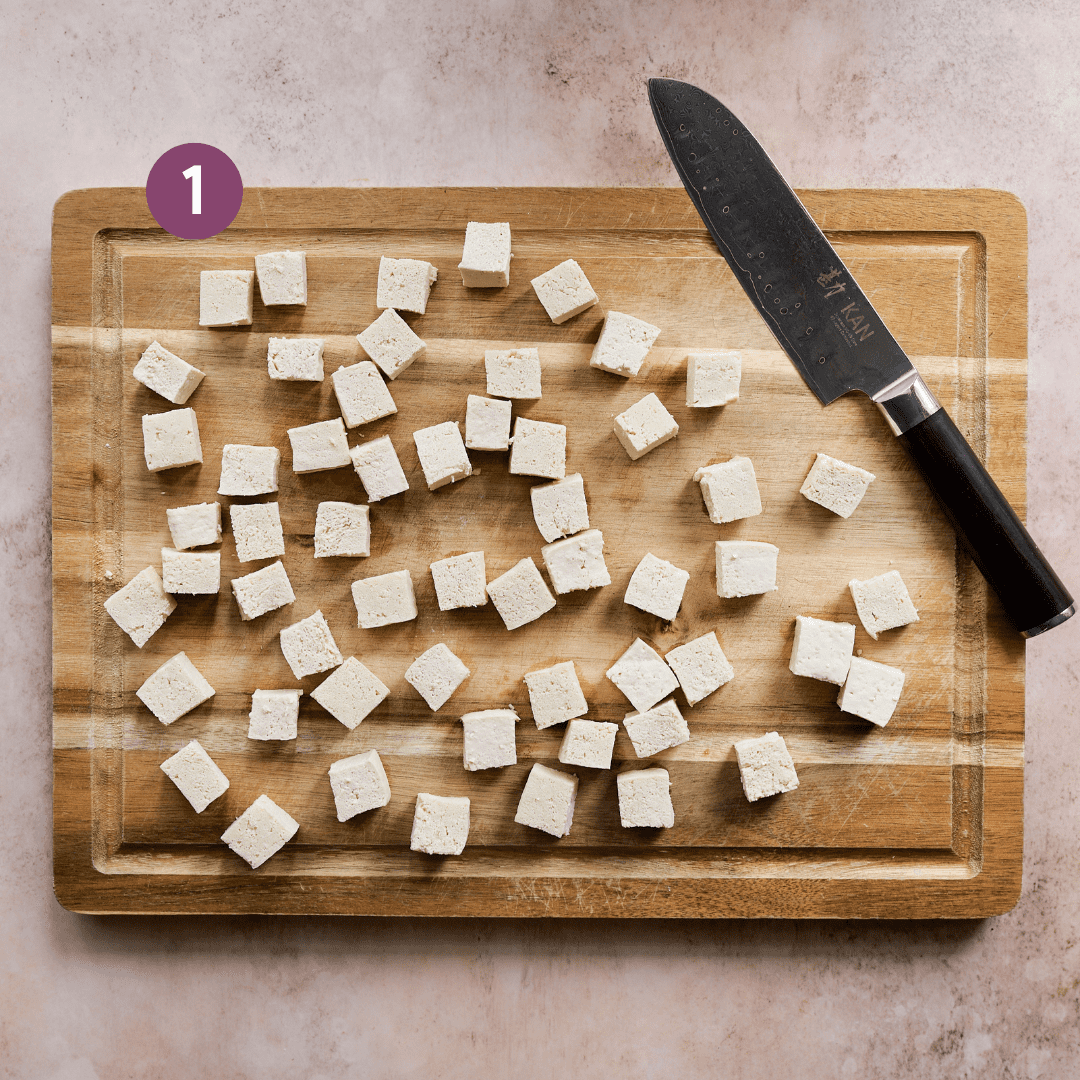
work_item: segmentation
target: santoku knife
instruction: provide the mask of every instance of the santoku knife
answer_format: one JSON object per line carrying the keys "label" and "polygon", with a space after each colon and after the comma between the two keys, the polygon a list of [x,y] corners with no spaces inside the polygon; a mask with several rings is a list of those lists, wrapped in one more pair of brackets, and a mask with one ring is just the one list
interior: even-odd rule
{"label": "santoku knife", "polygon": [[1016,628],[1028,638],[1066,621],[1076,610],[1070,595],[961,433],[930,391],[819,228],[746,126],[718,101],[695,86],[668,79],[649,80],[650,103],[663,140],[690,197],[735,276],[812,391],[825,406],[853,389],[865,393],[877,404],[893,432],[900,439]]}

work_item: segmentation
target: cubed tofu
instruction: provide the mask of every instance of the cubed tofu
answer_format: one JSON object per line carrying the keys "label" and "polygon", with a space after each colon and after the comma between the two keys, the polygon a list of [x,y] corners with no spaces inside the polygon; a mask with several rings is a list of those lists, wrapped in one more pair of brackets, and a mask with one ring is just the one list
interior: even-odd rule
{"label": "cubed tofu", "polygon": [[143,415],[142,422],[144,445],[144,456],[148,470],[154,472],[183,467],[202,462],[202,451],[196,414],[192,408],[174,410],[164,413]]}
{"label": "cubed tofu", "polygon": [[206,552],[177,551],[171,548],[161,548],[163,589],[171,595],[198,595],[215,594],[220,591],[220,551]]}
{"label": "cubed tofu", "polygon": [[337,720],[350,730],[355,729],[390,693],[387,686],[357,658],[350,656],[311,692],[311,697]]}
{"label": "cubed tofu", "polygon": [[542,548],[541,552],[555,593],[560,595],[575,591],[588,590],[609,585],[611,581],[603,555],[604,542],[602,532],[598,530],[589,530],[566,539],[560,540]]}
{"label": "cubed tofu", "polygon": [[627,378],[634,377],[639,373],[646,356],[661,332],[660,328],[632,316],[614,311],[607,311],[599,339],[591,354],[590,365]]}
{"label": "cubed tofu", "polygon": [[782,737],[774,731],[760,737],[738,740],[734,744],[743,789],[748,801],[753,802],[759,799],[794,790],[798,787],[798,779],[792,758]]}
{"label": "cubed tofu", "polygon": [[855,625],[797,615],[795,631],[789,667],[794,674],[840,685],[846,680],[851,660],[855,637]]}
{"label": "cubed tofu", "polygon": [[625,695],[637,711],[642,712],[650,709],[679,686],[677,677],[661,656],[640,638],[636,638],[632,644],[606,673],[607,678]]}
{"label": "cubed tofu", "polygon": [[560,538],[588,529],[590,524],[583,482],[581,474],[572,474],[557,482],[531,487],[530,494],[534,519],[545,541],[550,543]]}
{"label": "cubed tofu", "polygon": [[472,466],[462,440],[458,423],[454,421],[449,421],[416,431],[413,435],[419,458],[429,490],[434,490],[472,475]]}
{"label": "cubed tofu", "polygon": [[530,281],[536,295],[554,324],[561,324],[596,304],[598,299],[583,270],[575,260],[568,259]]}
{"label": "cubed tofu", "polygon": [[193,740],[159,765],[161,769],[169,777],[197,813],[201,813],[229,787],[229,780],[197,740]]}
{"label": "cubed tofu", "polygon": [[861,622],[869,635],[876,641],[880,632],[919,621],[919,617],[899,572],[891,571],[865,581],[854,579],[849,582],[849,588]]}
{"label": "cubed tofu", "polygon": [[896,708],[905,680],[905,673],[900,669],[854,655],[851,659],[846,680],[838,696],[837,703],[841,710],[860,717],[880,727],[884,727],[890,720]]}
{"label": "cubed tofu", "polygon": [[501,451],[509,449],[512,406],[510,401],[469,394],[467,400],[465,431],[465,448],[486,451]]}
{"label": "cubed tofu", "polygon": [[167,519],[174,549],[183,550],[218,543],[222,541],[221,508],[219,502],[195,504],[166,510]]}
{"label": "cubed tofu", "polygon": [[250,270],[217,270],[200,272],[200,310],[199,325],[207,327],[222,327],[250,325],[252,320],[255,272]]}
{"label": "cubed tofu", "polygon": [[463,286],[467,288],[499,288],[508,286],[511,257],[511,235],[509,223],[490,223],[468,222],[462,256],[458,268],[461,273]]}
{"label": "cubed tofu", "polygon": [[283,629],[279,636],[281,650],[296,679],[325,671],[342,664],[342,657],[321,609],[310,616]]}
{"label": "cubed tofu", "polygon": [[249,621],[294,602],[295,596],[283,564],[279,560],[248,575],[232,579],[231,586],[243,621]]}
{"label": "cubed tofu", "polygon": [[368,629],[410,621],[418,616],[410,571],[406,569],[353,581],[352,594],[358,614],[358,627]]}
{"label": "cubed tofu", "polygon": [[308,473],[329,470],[348,466],[352,461],[343,420],[339,417],[287,430],[292,450],[292,466],[294,473]]}
{"label": "cubed tofu", "polygon": [[284,536],[277,502],[268,503],[234,504],[230,506],[230,517],[238,561],[242,563],[256,560],[278,558],[285,555]]}
{"label": "cubed tofu", "polygon": [[515,421],[509,468],[511,474],[538,476],[558,480],[565,476],[566,462],[566,429],[564,425],[527,419],[519,416]]}
{"label": "cubed tofu", "polygon": [[281,849],[298,832],[299,824],[289,814],[263,793],[226,831],[221,838],[232,851],[248,862],[252,869],[258,868]]}
{"label": "cubed tofu", "polygon": [[284,250],[256,255],[255,263],[261,298],[263,306],[307,305],[307,293],[306,252]]}
{"label": "cubed tofu", "polygon": [[488,583],[487,592],[509,631],[533,621],[554,607],[556,602],[531,558],[524,558],[505,573]]}
{"label": "cubed tofu", "polygon": [[625,715],[623,723],[638,758],[650,757],[664,750],[688,742],[690,738],[689,726],[672,698],[652,708]]}
{"label": "cubed tofu", "polygon": [[761,514],[762,506],[753,465],[749,457],[737,456],[727,461],[697,469],[693,479],[700,484],[705,506],[711,521],[717,525]]}
{"label": "cubed tofu", "polygon": [[822,506],[843,518],[848,518],[859,505],[875,475],[858,467],[821,453],[817,453],[814,462],[800,490],[807,499]]}
{"label": "cubed tofu", "polygon": [[397,412],[397,407],[387,386],[374,363],[370,361],[361,361],[352,365],[338,368],[331,376],[336,398],[346,427],[350,429]]}
{"label": "cubed tofu", "polygon": [[285,381],[302,381],[321,382],[324,378],[323,352],[325,343],[323,339],[271,337],[269,340],[267,358],[268,374],[271,379]]}
{"label": "cubed tofu", "polygon": [[715,555],[717,595],[724,598],[735,598],[762,594],[777,590],[776,578],[779,549],[768,542],[740,541],[719,541],[715,543]]}
{"label": "cubed tofu", "polygon": [[541,399],[541,369],[538,348],[519,348],[508,350],[485,350],[486,389],[489,396],[509,399],[532,400]]}
{"label": "cubed tofu", "polygon": [[365,352],[378,366],[390,380],[394,380],[412,365],[424,352],[426,344],[393,309],[387,309],[356,338]]}
{"label": "cubed tofu", "polygon": [[392,309],[424,314],[432,286],[439,276],[435,266],[422,260],[406,259],[397,259],[382,257],[379,265],[376,306],[381,309]]}
{"label": "cubed tofu", "polygon": [[484,551],[473,551],[434,562],[430,567],[440,610],[445,611],[468,607],[481,607],[488,603]]}
{"label": "cubed tofu", "polygon": [[158,668],[135,692],[140,701],[151,711],[162,724],[168,726],[214,696],[215,690],[197,669],[184,652],[179,652]]}
{"label": "cubed tofu", "polygon": [[707,408],[723,406],[734,402],[738,399],[741,379],[741,353],[729,351],[689,353],[687,361],[687,383],[686,403],[688,407]]}
{"label": "cubed tofu", "polygon": [[564,764],[597,769],[606,769],[610,768],[616,734],[619,727],[613,723],[591,721],[583,719],[573,719],[568,722],[560,747],[558,757],[559,761]]}
{"label": "cubed tofu", "polygon": [[536,727],[541,730],[585,715],[589,709],[579,682],[573,661],[565,661],[524,675]]}
{"label": "cubed tofu", "polygon": [[153,566],[146,568],[132,578],[130,582],[105,600],[104,605],[107,612],[120,628],[126,632],[138,648],[142,648],[176,608],[176,602],[164,589],[162,580]]}
{"label": "cubed tofu", "polygon": [[410,850],[432,855],[460,855],[467,843],[470,820],[470,799],[465,797],[440,796],[421,792],[417,796],[410,842]]}
{"label": "cubed tofu", "polygon": [[734,678],[734,669],[724,654],[714,631],[710,632],[671,650],[663,658],[675,673],[683,690],[689,705],[693,706]]}
{"label": "cubed tofu", "polygon": [[614,419],[614,433],[632,461],[636,461],[652,450],[678,435],[679,425],[654,393],[650,393]]}
{"label": "cubed tofu", "polygon": [[424,699],[430,709],[434,712],[442,707],[470,674],[469,668],[443,643],[438,643],[419,656],[405,672],[405,680],[410,683]]}
{"label": "cubed tofu", "polygon": [[624,598],[625,603],[669,621],[675,618],[681,605],[685,588],[690,576],[688,572],[648,552],[642,559],[631,576]]}
{"label": "cubed tofu", "polygon": [[204,378],[206,374],[162,346],[154,339],[142,354],[132,373],[135,379],[173,404],[181,405],[185,403]]}
{"label": "cubed tofu", "polygon": [[625,828],[638,827],[669,828],[674,825],[674,813],[671,798],[669,773],[663,768],[654,767],[620,773],[617,777],[617,787],[621,825]]}
{"label": "cubed tofu", "polygon": [[518,823],[547,833],[556,837],[567,835],[571,828],[579,781],[576,775],[549,768],[539,763],[534,763],[531,769],[520,798],[514,820]]}
{"label": "cubed tofu", "polygon": [[297,689],[257,690],[253,694],[249,718],[248,739],[264,741],[288,741],[297,738],[299,701],[303,691]]}
{"label": "cubed tofu", "polygon": [[318,504],[314,534],[314,557],[368,557],[370,553],[370,534],[369,507],[362,504],[326,501]]}
{"label": "cubed tofu", "polygon": [[477,771],[517,764],[516,743],[516,726],[518,718],[514,709],[492,709],[463,714],[462,721],[464,731],[463,746],[463,766],[468,771]]}
{"label": "cubed tofu", "polygon": [[409,485],[389,436],[383,436],[352,448],[350,454],[353,465],[362,482],[370,502],[376,502],[408,490]]}
{"label": "cubed tofu", "polygon": [[378,751],[372,750],[336,761],[330,765],[329,775],[338,821],[344,822],[362,813],[387,805],[391,797],[390,785]]}
{"label": "cubed tofu", "polygon": [[271,493],[278,491],[278,471],[280,463],[280,452],[277,447],[236,444],[224,444],[218,493],[229,496],[247,496]]}

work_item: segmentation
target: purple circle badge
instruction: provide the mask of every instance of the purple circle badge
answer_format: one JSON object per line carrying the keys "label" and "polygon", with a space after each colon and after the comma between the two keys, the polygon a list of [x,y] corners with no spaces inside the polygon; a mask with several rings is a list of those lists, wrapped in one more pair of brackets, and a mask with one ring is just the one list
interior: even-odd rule
{"label": "purple circle badge", "polygon": [[228,155],[211,145],[200,143],[187,143],[173,147],[158,158],[149,173],[146,184],[147,204],[157,223],[168,232],[182,239],[206,239],[219,233],[230,225],[239,211],[243,197],[243,183],[238,169]]}

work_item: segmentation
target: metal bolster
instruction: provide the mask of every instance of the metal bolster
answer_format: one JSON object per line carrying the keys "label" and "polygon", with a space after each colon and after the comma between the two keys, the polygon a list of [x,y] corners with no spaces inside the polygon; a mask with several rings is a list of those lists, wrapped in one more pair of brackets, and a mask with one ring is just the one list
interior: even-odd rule
{"label": "metal bolster", "polygon": [[916,370],[907,373],[871,397],[885,418],[895,436],[900,436],[939,410],[941,406]]}
{"label": "metal bolster", "polygon": [[1043,633],[1066,621],[1075,614],[1075,604],[1070,604],[1067,608],[1040,625],[1020,632],[1024,638],[1030,638]]}

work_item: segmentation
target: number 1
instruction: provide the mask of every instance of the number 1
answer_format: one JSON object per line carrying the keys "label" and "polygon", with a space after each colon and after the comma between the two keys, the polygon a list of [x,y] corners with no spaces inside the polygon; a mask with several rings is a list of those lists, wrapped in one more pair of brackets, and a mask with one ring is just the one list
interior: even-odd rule
{"label": "number 1", "polygon": [[191,213],[194,215],[201,215],[202,210],[201,203],[201,165],[195,165],[182,172],[183,177],[192,180],[192,206]]}

